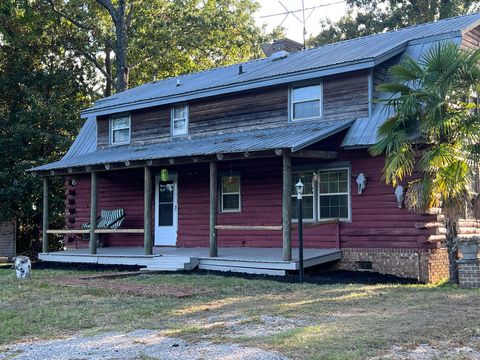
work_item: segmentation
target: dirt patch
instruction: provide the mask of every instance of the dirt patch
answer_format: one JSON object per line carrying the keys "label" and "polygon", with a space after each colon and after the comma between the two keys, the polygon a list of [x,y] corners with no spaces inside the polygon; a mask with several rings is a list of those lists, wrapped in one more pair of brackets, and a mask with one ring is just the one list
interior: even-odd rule
{"label": "dirt patch", "polygon": [[183,286],[181,287],[172,285],[152,284],[138,284],[130,282],[123,282],[112,280],[120,277],[136,275],[136,273],[125,274],[119,273],[103,274],[100,278],[98,275],[76,276],[61,277],[47,280],[47,282],[56,285],[64,286],[85,287],[97,289],[104,289],[114,291],[121,294],[146,297],[170,296],[180,298],[203,294],[212,293],[212,290],[203,288],[191,288]]}
{"label": "dirt patch", "polygon": [[241,316],[235,313],[228,313],[210,316],[204,316],[187,321],[188,325],[199,327],[205,330],[222,327],[222,335],[229,338],[240,338],[244,337],[251,338],[264,337],[277,334],[300,327],[304,327],[313,325],[313,323],[302,319],[298,319],[286,318],[282,316],[264,315],[257,317],[253,317]]}

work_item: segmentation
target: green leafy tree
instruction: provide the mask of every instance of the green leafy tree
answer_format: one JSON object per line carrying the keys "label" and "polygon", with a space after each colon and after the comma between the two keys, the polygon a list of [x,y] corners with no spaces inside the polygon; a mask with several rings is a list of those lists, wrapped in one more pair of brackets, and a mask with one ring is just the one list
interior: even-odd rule
{"label": "green leafy tree", "polygon": [[450,1],[442,0],[376,0],[372,1],[368,0],[347,0],[347,14],[339,19],[336,23],[327,19],[321,22],[322,30],[318,35],[309,39],[309,46],[316,46],[339,41],[383,32],[446,18],[459,15],[463,15],[480,9],[478,1],[470,0],[454,0]]}
{"label": "green leafy tree", "polygon": [[407,56],[402,63],[391,68],[392,82],[379,85],[377,90],[394,94],[385,104],[392,108],[394,113],[379,129],[379,142],[371,147],[371,154],[376,155],[385,154],[384,178],[386,182],[395,186],[401,182],[408,182],[405,198],[405,203],[411,211],[424,212],[432,208],[441,208],[445,220],[446,232],[446,243],[449,253],[451,281],[458,282],[456,261],[457,255],[456,239],[459,218],[465,217],[465,205],[470,204],[475,211],[478,206],[478,190],[475,186],[480,152],[480,123],[479,106],[476,95],[480,90],[480,51],[466,52],[453,43],[442,43],[433,47],[417,61]]}
{"label": "green leafy tree", "polygon": [[[57,160],[64,154],[81,125],[81,121],[78,115],[80,110],[90,104],[92,93],[88,78],[95,78],[94,69],[87,63],[83,63],[63,46],[64,42],[71,41],[74,34],[62,26],[55,17],[42,15],[42,7],[38,2],[25,0],[5,0],[0,3],[0,147],[2,154],[0,158],[0,219],[5,220],[16,216],[18,220],[18,251],[26,251],[39,237],[39,225],[41,221],[41,183],[37,177],[27,172],[29,168],[50,161]],[[65,223],[62,216],[65,207],[63,201],[63,180],[56,179],[51,187],[52,198],[51,203],[52,222],[61,227]]]}
{"label": "green leafy tree", "polygon": [[55,14],[68,26],[73,26],[84,42],[75,41],[72,49],[95,65],[105,81],[105,95],[109,96],[113,88],[118,92],[145,82],[189,72],[202,70],[216,66],[227,65],[261,56],[260,46],[267,36],[255,23],[253,15],[259,5],[252,0],[57,0],[44,0]]}

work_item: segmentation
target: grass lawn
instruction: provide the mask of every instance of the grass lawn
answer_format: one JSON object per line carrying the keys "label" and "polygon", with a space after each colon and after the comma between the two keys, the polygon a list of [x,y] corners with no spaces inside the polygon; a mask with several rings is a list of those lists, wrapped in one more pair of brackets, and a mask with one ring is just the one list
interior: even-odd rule
{"label": "grass lawn", "polygon": [[108,281],[153,287],[160,286],[181,289],[206,289],[210,291],[187,297],[157,296],[134,294],[122,294],[109,287],[95,287],[95,280],[88,280],[86,285],[59,285],[51,282],[61,277],[87,274],[79,271],[35,270],[33,277],[25,281],[16,281],[12,269],[0,269],[0,346],[29,338],[55,338],[78,334],[89,335],[112,330],[125,331],[137,329],[161,329],[165,334],[191,341],[208,340],[216,343],[228,342],[274,350],[296,359],[359,359],[383,354],[393,346],[414,347],[425,342],[434,346],[480,346],[480,291],[459,289],[448,286],[402,285],[335,285],[289,284],[266,280],[252,280],[230,277],[199,275],[158,275],[117,279]]}

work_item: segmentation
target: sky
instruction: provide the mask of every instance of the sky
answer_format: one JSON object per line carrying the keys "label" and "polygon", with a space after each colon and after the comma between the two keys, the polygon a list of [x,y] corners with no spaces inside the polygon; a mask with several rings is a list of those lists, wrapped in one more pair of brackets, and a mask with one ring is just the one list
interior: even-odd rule
{"label": "sky", "polygon": [[[285,8],[280,4],[279,0],[256,0],[262,7],[255,15],[258,25],[267,24],[267,31],[281,24],[286,30],[287,37],[302,43],[303,39],[302,33],[303,24],[290,13],[286,18],[285,15],[280,15],[262,18],[262,16],[282,13],[286,12]],[[317,35],[320,31],[320,20],[328,17],[332,20],[338,20],[345,12],[346,1],[336,0],[304,0],[305,9],[322,5],[322,7],[305,11],[307,38],[311,35]],[[302,0],[280,0],[283,5],[290,11],[298,10],[302,8]],[[302,20],[302,12],[296,12],[295,14]]]}

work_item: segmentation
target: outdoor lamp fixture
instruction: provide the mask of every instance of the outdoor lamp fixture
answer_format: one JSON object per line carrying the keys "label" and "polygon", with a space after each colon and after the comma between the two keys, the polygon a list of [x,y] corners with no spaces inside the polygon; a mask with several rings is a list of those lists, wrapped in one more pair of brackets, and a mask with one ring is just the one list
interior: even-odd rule
{"label": "outdoor lamp fixture", "polygon": [[304,185],[299,178],[298,182],[295,186],[297,194],[297,202],[298,224],[299,258],[299,279],[302,284],[304,280],[304,272],[303,249],[303,225],[302,202],[302,197],[304,190]]}

